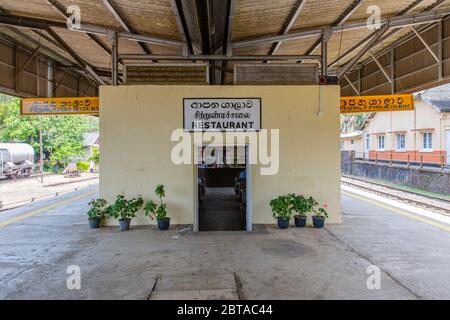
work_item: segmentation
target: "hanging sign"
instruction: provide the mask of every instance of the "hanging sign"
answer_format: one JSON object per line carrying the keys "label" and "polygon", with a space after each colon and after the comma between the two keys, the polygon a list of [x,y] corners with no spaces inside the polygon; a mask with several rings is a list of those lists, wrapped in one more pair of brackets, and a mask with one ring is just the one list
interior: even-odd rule
{"label": "hanging sign", "polygon": [[233,131],[259,131],[261,127],[261,98],[183,98],[184,115],[183,119],[185,131]]}
{"label": "hanging sign", "polygon": [[356,113],[371,112],[394,111],[401,111],[414,110],[414,98],[412,94],[399,94],[397,95],[383,95],[365,96],[361,96],[341,97],[340,102],[340,113]]}
{"label": "hanging sign", "polygon": [[201,64],[177,64],[171,65],[159,64],[141,65],[143,64],[133,65],[125,64],[124,80],[125,84],[181,84],[188,85],[186,84],[197,85],[195,84],[203,85],[208,84],[208,66]]}
{"label": "hanging sign", "polygon": [[21,115],[78,115],[82,114],[95,115],[99,115],[99,97],[69,97],[65,98],[37,98],[21,99]]}

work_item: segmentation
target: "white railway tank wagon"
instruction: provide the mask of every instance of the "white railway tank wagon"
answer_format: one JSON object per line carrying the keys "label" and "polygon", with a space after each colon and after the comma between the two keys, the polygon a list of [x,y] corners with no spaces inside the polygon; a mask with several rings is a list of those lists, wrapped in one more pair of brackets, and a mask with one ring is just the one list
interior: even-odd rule
{"label": "white railway tank wagon", "polygon": [[29,176],[33,172],[34,160],[34,150],[31,145],[23,143],[0,143],[0,176],[5,176],[11,179]]}

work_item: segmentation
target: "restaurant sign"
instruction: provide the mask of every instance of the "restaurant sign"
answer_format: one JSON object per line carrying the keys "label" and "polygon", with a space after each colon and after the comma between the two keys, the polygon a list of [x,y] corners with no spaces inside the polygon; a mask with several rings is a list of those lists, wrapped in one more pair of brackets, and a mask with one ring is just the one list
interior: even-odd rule
{"label": "restaurant sign", "polygon": [[184,115],[183,120],[184,126],[184,130],[189,132],[196,131],[259,131],[261,128],[261,98],[183,98]]}
{"label": "restaurant sign", "polygon": [[78,115],[80,114],[99,115],[99,97],[68,97],[66,98],[37,98],[21,99],[21,108],[20,110],[22,115],[72,115],[70,114]]}
{"label": "restaurant sign", "polygon": [[340,102],[340,113],[356,113],[371,112],[394,111],[401,111],[414,110],[414,99],[412,94],[399,94],[397,95],[385,95],[363,96],[359,96],[341,97]]}

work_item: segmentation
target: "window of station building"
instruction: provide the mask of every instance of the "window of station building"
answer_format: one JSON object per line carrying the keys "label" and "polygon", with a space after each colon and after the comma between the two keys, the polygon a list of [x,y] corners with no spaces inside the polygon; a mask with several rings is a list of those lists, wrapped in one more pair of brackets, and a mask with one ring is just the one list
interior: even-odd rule
{"label": "window of station building", "polygon": [[379,150],[383,150],[385,147],[385,137],[384,135],[380,135],[379,137],[378,135],[378,148]]}
{"label": "window of station building", "polygon": [[352,138],[351,142],[352,146],[354,144],[354,140]]}
{"label": "window of station building", "polygon": [[397,140],[396,149],[399,150],[405,150],[406,148],[406,138],[405,134],[397,134]]}
{"label": "window of station building", "polygon": [[370,136],[367,136],[366,139],[366,150],[370,150],[371,145],[371,141]]}
{"label": "window of station building", "polygon": [[423,149],[426,150],[431,150],[432,148],[432,133],[430,132],[424,132],[422,138],[423,136]]}

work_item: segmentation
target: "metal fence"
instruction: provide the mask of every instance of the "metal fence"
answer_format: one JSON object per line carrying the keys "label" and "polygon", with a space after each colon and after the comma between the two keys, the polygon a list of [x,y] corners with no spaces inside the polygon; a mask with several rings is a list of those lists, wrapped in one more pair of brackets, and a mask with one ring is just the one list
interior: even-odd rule
{"label": "metal fence", "polygon": [[351,151],[351,161],[359,161],[364,163],[387,164],[391,166],[394,165],[409,167],[427,168],[437,168],[442,170],[446,170],[450,169],[450,155],[429,153],[430,154],[422,153],[414,153],[414,154],[398,152],[357,152]]}

